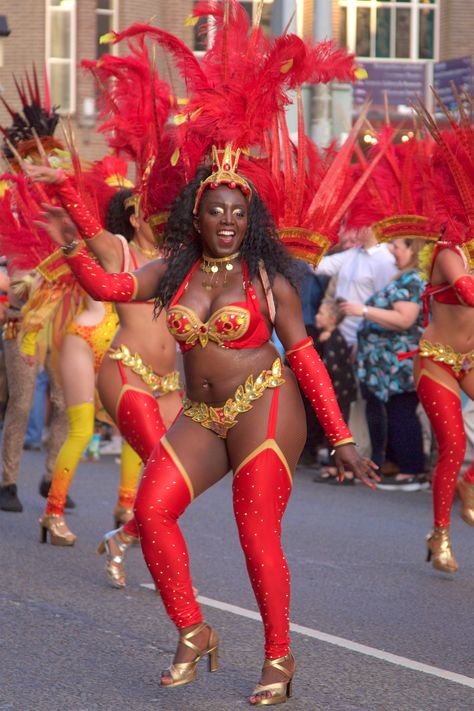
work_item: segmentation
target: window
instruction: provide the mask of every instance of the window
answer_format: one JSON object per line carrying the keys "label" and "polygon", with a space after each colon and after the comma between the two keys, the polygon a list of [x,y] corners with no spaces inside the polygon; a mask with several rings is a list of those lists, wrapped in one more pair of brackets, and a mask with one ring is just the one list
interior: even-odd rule
{"label": "window", "polygon": [[439,7],[439,0],[339,0],[340,12],[340,34],[339,38],[341,46],[346,46],[359,57],[402,59],[435,59],[436,51],[435,31],[436,17]]}
{"label": "window", "polygon": [[75,111],[76,95],[75,87],[76,77],[76,0],[46,0],[46,63],[51,93],[51,100],[54,105],[59,107],[60,113],[71,113]]}
{"label": "window", "polygon": [[112,45],[100,44],[99,40],[101,36],[110,32],[118,29],[118,0],[97,0],[96,8],[97,28],[97,37],[96,58],[99,59],[104,53],[118,54],[118,45]]}
{"label": "window", "polygon": [[[207,48],[207,35],[203,33],[203,28],[207,22],[207,18],[203,17],[197,23],[194,27],[194,33],[193,50],[196,52],[204,52]],[[264,31],[270,33],[273,0],[264,0],[260,24]],[[260,0],[240,0],[240,3],[248,14],[252,22],[256,21],[258,10],[260,4]],[[193,3],[197,5],[197,0]]]}

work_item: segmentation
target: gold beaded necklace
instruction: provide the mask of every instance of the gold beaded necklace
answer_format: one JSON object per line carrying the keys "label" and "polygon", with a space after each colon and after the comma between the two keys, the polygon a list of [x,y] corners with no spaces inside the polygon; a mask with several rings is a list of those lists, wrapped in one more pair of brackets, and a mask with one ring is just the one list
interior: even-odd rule
{"label": "gold beaded necklace", "polygon": [[148,249],[138,244],[135,240],[131,240],[130,243],[132,245],[142,253],[146,257],[151,259],[155,259],[159,257],[160,250],[158,246],[151,249]]}
{"label": "gold beaded necklace", "polygon": [[240,255],[240,250],[228,256],[220,258],[214,258],[203,254],[200,266],[201,271],[207,274],[211,274],[210,281],[203,280],[202,285],[203,287],[209,290],[217,288],[218,284],[213,282],[216,276],[219,272],[224,271],[224,280],[222,286],[227,288],[227,276],[234,268],[232,261],[236,260]]}

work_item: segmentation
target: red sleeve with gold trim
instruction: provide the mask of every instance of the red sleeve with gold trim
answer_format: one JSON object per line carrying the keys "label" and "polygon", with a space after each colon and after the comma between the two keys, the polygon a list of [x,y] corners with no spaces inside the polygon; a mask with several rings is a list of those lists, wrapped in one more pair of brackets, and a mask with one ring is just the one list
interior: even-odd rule
{"label": "red sleeve with gold trim", "polygon": [[98,235],[104,228],[90,212],[79,194],[70,180],[67,178],[57,182],[52,185],[63,206],[80,231],[82,237],[86,239],[91,239]]}
{"label": "red sleeve with gold trim", "polygon": [[286,353],[286,357],[292,369],[303,392],[310,402],[313,409],[320,422],[331,445],[336,446],[354,442],[352,435],[342,416],[331,380],[324,364],[314,347],[312,338],[308,337],[291,348]]}
{"label": "red sleeve with gold trim", "polygon": [[89,295],[94,299],[98,301],[111,302],[128,302],[133,301],[137,288],[137,282],[135,276],[129,272],[117,273],[107,273],[102,268],[94,259],[92,259],[85,248],[80,248],[79,250],[66,257],[69,266],[80,284]]}

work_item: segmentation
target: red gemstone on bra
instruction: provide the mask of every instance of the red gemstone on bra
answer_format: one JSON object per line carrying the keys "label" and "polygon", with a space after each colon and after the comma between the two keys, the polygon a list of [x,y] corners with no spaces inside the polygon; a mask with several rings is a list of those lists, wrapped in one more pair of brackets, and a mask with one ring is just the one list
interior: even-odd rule
{"label": "red gemstone on bra", "polygon": [[204,325],[200,327],[199,330],[201,333],[205,333],[206,332],[206,328]]}
{"label": "red gemstone on bra", "polygon": [[179,320],[174,320],[172,323],[173,327],[177,329],[178,327],[179,329],[180,324]]}
{"label": "red gemstone on bra", "polygon": [[224,329],[228,330],[232,329],[232,324],[230,322],[226,322],[226,324],[225,322],[223,326],[224,328]]}

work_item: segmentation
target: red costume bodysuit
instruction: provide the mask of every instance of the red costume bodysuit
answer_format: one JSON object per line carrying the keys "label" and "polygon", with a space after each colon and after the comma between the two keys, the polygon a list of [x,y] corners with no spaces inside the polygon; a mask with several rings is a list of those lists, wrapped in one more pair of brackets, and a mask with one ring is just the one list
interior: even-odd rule
{"label": "red costume bodysuit", "polygon": [[[281,520],[291,492],[292,475],[286,459],[275,438],[278,409],[279,388],[284,382],[276,360],[271,370],[262,371],[256,378],[248,377],[259,393],[267,388],[274,389],[264,441],[235,468],[233,484],[233,504],[240,539],[251,581],[264,624],[266,658],[274,659],[289,653],[289,614],[290,596],[289,573],[280,542]],[[148,460],[136,497],[135,510],[144,557],[170,617],[179,630],[202,621],[201,611],[193,593],[187,549],[178,524],[178,519],[194,497],[192,482],[165,434]],[[254,348],[269,341],[270,333],[253,287],[248,281],[246,264],[241,264],[246,287],[246,302],[227,305],[215,311],[205,324],[190,309],[178,303],[197,262],[177,293],[168,311],[168,326],[184,352],[195,347],[206,347],[209,339],[225,348]],[[287,352],[288,361],[306,395],[310,399],[331,443],[335,446],[354,441],[342,418],[328,374],[309,338],[305,339]],[[136,280],[132,274],[107,274],[81,249],[67,260],[73,271],[89,293],[111,301],[131,301],[136,290]],[[217,419],[205,424],[201,411],[191,418],[224,438],[236,418],[232,418],[232,398],[221,408],[231,414],[226,421]]]}
{"label": "red costume bodysuit", "polygon": [[[437,379],[432,372],[424,367],[425,361],[430,360],[459,382],[474,368],[474,352],[463,354],[456,353],[448,344],[433,344],[423,339],[420,342],[420,373],[417,385],[417,394],[430,420],[438,445],[438,458],[432,481],[434,520],[435,527],[448,527],[459,473],[464,460],[466,445],[466,440],[462,412],[462,405],[458,391]],[[433,285],[428,283],[423,296],[426,326],[429,313],[429,302],[431,297],[441,303],[456,306],[474,306],[474,282],[472,277],[466,275],[457,280],[454,285],[445,282]],[[444,249],[453,249],[462,256],[462,252],[455,247],[440,243],[435,246],[432,261],[432,272],[437,255]],[[465,481],[474,484],[474,464],[464,474]]]}

